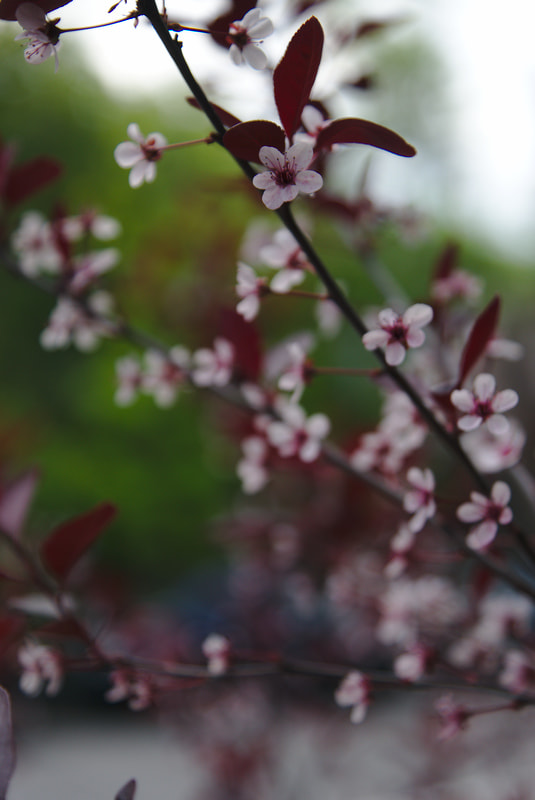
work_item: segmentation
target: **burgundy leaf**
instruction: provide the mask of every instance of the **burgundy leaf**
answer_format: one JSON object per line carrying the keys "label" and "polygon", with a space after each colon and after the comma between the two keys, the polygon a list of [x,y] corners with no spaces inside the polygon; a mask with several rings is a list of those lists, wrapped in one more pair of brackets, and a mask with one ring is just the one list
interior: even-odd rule
{"label": "burgundy leaf", "polygon": [[4,144],[0,139],[0,198],[4,196],[6,186],[10,167],[15,155],[15,149],[13,145]]}
{"label": "burgundy leaf", "polygon": [[463,351],[461,358],[458,382],[457,386],[461,386],[466,378],[477,362],[485,352],[489,343],[493,337],[497,326],[500,308],[500,300],[499,296],[495,296],[475,321]]}
{"label": "burgundy leaf", "polygon": [[344,118],[334,120],[319,132],[316,142],[316,150],[328,149],[334,144],[354,143],[370,145],[404,157],[410,157],[416,154],[415,148],[406,142],[403,138],[393,131],[381,125],[366,120],[354,118]]}
{"label": "burgundy leaf", "polygon": [[284,132],[279,126],[272,122],[263,120],[253,120],[236,125],[227,130],[223,138],[224,145],[235,157],[245,160],[259,163],[259,151],[262,146],[272,146],[284,153],[285,148],[285,139]]}
{"label": "burgundy leaf", "polygon": [[40,551],[45,566],[59,579],[64,579],[79,559],[93,543],[116,514],[116,507],[109,503],[103,503],[88,512],[72,519],[55,528],[41,546]]}
{"label": "burgundy leaf", "polygon": [[132,779],[119,790],[115,797],[115,800],[133,800],[136,790],[136,780]]}
{"label": "burgundy leaf", "polygon": [[0,687],[0,800],[5,800],[15,765],[15,752],[12,723],[11,706],[9,695],[6,690]]}
{"label": "burgundy leaf", "polygon": [[457,243],[450,242],[445,247],[440,254],[435,267],[433,281],[442,280],[448,278],[458,262],[459,246]]}
{"label": "burgundy leaf", "polygon": [[6,615],[0,617],[0,655],[3,655],[6,650],[10,647],[14,640],[18,639],[22,632],[25,626],[24,620],[17,616],[10,616]]}
{"label": "burgundy leaf", "polygon": [[[238,124],[242,121],[221,107],[213,103],[210,103],[225,126],[229,128]],[[188,97],[187,102],[193,107],[201,111],[201,106],[195,97]]]}
{"label": "burgundy leaf", "polygon": [[40,156],[12,168],[8,175],[3,194],[7,204],[14,205],[22,202],[45,186],[59,177],[62,171],[61,164],[55,159],[44,156]]}
{"label": "burgundy leaf", "polygon": [[287,136],[290,141],[300,125],[302,112],[309,99],[321,60],[324,36],[322,27],[316,17],[311,17],[299,29],[292,38],[282,59],[274,71],[273,75],[275,100],[282,125]]}
{"label": "burgundy leaf", "polygon": [[[0,19],[9,20],[16,20],[17,7],[28,0],[0,0]],[[71,0],[42,0],[32,0],[32,3],[40,8],[46,13],[47,13],[64,6],[71,2]]]}
{"label": "burgundy leaf", "polygon": [[22,530],[39,478],[38,470],[30,470],[8,484],[0,488],[0,529],[14,538],[18,538]]}
{"label": "burgundy leaf", "polygon": [[262,363],[262,351],[260,335],[257,328],[251,323],[246,321],[233,309],[220,309],[218,330],[221,337],[229,341],[234,346],[235,359],[234,373],[238,380],[253,382],[258,381]]}

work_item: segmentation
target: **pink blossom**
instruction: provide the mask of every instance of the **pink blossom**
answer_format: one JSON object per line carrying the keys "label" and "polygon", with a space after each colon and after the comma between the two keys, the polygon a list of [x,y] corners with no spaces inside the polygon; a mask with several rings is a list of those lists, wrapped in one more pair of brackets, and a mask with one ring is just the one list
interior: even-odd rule
{"label": "pink blossom", "polygon": [[[104,292],[95,292],[87,298],[89,313],[86,313],[81,305],[69,297],[60,297],[50,316],[47,327],[42,331],[40,338],[41,345],[44,349],[51,350],[67,347],[71,342],[81,351],[88,352],[94,349],[98,344],[101,337],[113,335],[114,327],[112,323],[99,317],[104,314],[109,314],[112,306],[112,299],[110,295]],[[94,311],[95,317],[90,313]]]}
{"label": "pink blossom", "polygon": [[42,272],[57,274],[61,266],[61,257],[56,246],[51,226],[47,220],[37,211],[28,211],[22,217],[19,226],[11,237],[11,244],[19,259],[19,266],[22,273],[29,277],[35,277]]}
{"label": "pink blossom", "polygon": [[137,188],[145,182],[154,182],[156,175],[156,162],[162,157],[162,150],[167,144],[166,138],[160,133],[154,132],[144,137],[137,123],[130,123],[127,128],[127,133],[132,141],[121,142],[115,149],[114,157],[118,165],[122,168],[132,169],[129,176],[129,183],[132,188]]}
{"label": "pink blossom", "polygon": [[260,307],[260,298],[265,288],[266,282],[264,278],[259,278],[253,268],[242,262],[238,263],[236,294],[241,298],[235,310],[247,321],[251,321],[256,318]]}
{"label": "pink blossom", "polygon": [[231,44],[229,52],[232,60],[237,66],[246,63],[255,69],[264,69],[267,65],[267,57],[258,45],[265,38],[273,33],[273,24],[269,18],[262,16],[262,10],[258,8],[253,8],[245,14],[242,20],[231,23],[227,38]]}
{"label": "pink blossom", "polygon": [[425,340],[425,333],[420,329],[430,323],[433,317],[433,310],[429,305],[420,303],[411,306],[400,316],[390,308],[380,311],[378,315],[379,329],[370,331],[364,334],[362,342],[367,350],[373,350],[379,347],[385,347],[385,361],[391,366],[398,366],[403,362],[407,349],[420,347]]}
{"label": "pink blossom", "polygon": [[269,474],[265,466],[268,449],[267,441],[260,436],[249,436],[243,440],[241,444],[243,455],[242,459],[238,463],[236,468],[237,474],[242,483],[242,489],[245,494],[254,494],[261,490],[267,483],[269,479]]}
{"label": "pink blossom", "polygon": [[21,691],[30,696],[36,696],[44,689],[48,696],[56,695],[60,690],[63,679],[63,669],[61,657],[57,652],[47,647],[28,640],[20,649],[18,653],[18,659],[23,671],[19,683]]}
{"label": "pink blossom", "polygon": [[502,413],[511,409],[517,405],[519,398],[516,391],[509,389],[495,392],[496,384],[494,376],[487,373],[481,373],[473,380],[473,393],[466,389],[454,390],[451,394],[451,403],[464,414],[458,419],[457,424],[462,431],[472,431],[485,422],[491,433],[497,435],[503,434],[508,429],[508,421]]}
{"label": "pink blossom", "polygon": [[308,168],[313,159],[313,146],[306,143],[295,143],[283,154],[276,147],[266,146],[261,147],[259,153],[260,162],[268,169],[253,178],[253,186],[264,191],[262,199],[267,208],[273,210],[278,209],[283,203],[293,201],[300,192],[308,194],[318,191],[323,186],[323,180],[320,174]]}
{"label": "pink blossom", "polygon": [[142,383],[142,371],[138,359],[132,356],[127,356],[120,359],[116,362],[116,369],[117,389],[115,395],[115,400],[116,404],[122,407],[129,405],[133,402]]}
{"label": "pink blossom", "polygon": [[405,510],[413,515],[407,524],[412,532],[419,532],[425,525],[427,521],[433,517],[436,511],[436,505],[434,497],[435,481],[433,473],[428,469],[422,470],[416,467],[412,467],[407,473],[407,480],[415,488],[404,495],[403,505]]}
{"label": "pink blossom", "polygon": [[461,445],[470,457],[477,469],[485,473],[496,473],[515,465],[520,461],[526,440],[526,433],[516,421],[509,421],[508,429],[496,437],[485,424],[475,430],[464,434],[461,439]]}
{"label": "pink blossom", "polygon": [[405,652],[396,657],[394,661],[393,668],[394,674],[400,679],[412,683],[417,681],[425,674],[430,654],[428,649],[421,644],[415,643]]}
{"label": "pink blossom", "polygon": [[282,391],[287,391],[292,392],[290,400],[294,403],[298,402],[304,390],[307,381],[309,377],[307,363],[307,355],[301,344],[297,342],[291,342],[287,348],[289,358],[289,362],[279,379],[278,384],[278,388]]}
{"label": "pink blossom", "polygon": [[105,697],[107,701],[112,703],[121,702],[127,699],[129,708],[134,711],[139,711],[144,710],[150,706],[153,698],[153,693],[150,680],[146,677],[135,674],[123,669],[115,670],[109,675],[112,682],[112,687],[106,692]]}
{"label": "pink blossom", "polygon": [[448,741],[465,728],[469,717],[469,713],[465,707],[460,704],[455,702],[452,695],[448,694],[443,696],[436,701],[435,708],[440,718],[440,730],[438,736],[439,741]]}
{"label": "pink blossom", "polygon": [[474,299],[480,296],[483,289],[482,281],[475,276],[461,269],[455,269],[447,277],[438,279],[433,282],[431,289],[431,295],[433,299],[441,303],[447,303],[458,298],[469,300]]}
{"label": "pink blossom", "polygon": [[508,525],[512,520],[513,514],[508,505],[511,495],[511,491],[508,485],[502,481],[498,481],[493,484],[490,495],[490,499],[476,491],[470,494],[471,501],[463,504],[457,508],[457,517],[464,523],[480,523],[471,529],[466,541],[468,546],[475,550],[485,549],[495,538],[499,525]]}
{"label": "pink blossom", "polygon": [[191,376],[194,383],[199,387],[214,386],[224,386],[228,384],[232,376],[232,372],[234,359],[234,347],[230,342],[223,338],[216,338],[214,342],[214,349],[203,348],[198,350],[194,353],[192,358],[193,364],[193,370]]}
{"label": "pink blossom", "polygon": [[62,231],[70,241],[76,241],[89,234],[100,240],[107,240],[115,238],[121,234],[121,224],[115,219],[109,216],[99,214],[93,210],[88,210],[78,215],[65,218],[63,221]]}
{"label": "pink blossom", "polygon": [[178,345],[170,349],[168,354],[155,350],[149,349],[144,356],[145,367],[142,377],[142,390],[153,397],[155,404],[162,408],[168,408],[175,402],[179,389],[187,379],[187,372],[190,362],[190,355],[188,349]]}
{"label": "pink blossom", "polygon": [[525,653],[519,650],[510,650],[505,653],[503,669],[498,678],[500,685],[512,692],[516,694],[522,694],[535,691],[535,666],[532,659],[528,657]]}
{"label": "pink blossom", "polygon": [[276,231],[271,242],[262,246],[259,251],[259,257],[261,261],[271,268],[279,270],[271,281],[270,286],[271,291],[282,294],[286,293],[296,286],[302,283],[309,268],[309,262],[293,236],[287,229],[283,228]]}
{"label": "pink blossom", "polygon": [[361,723],[365,718],[370,701],[370,685],[369,680],[365,674],[355,670],[347,674],[339,686],[335,693],[335,700],[338,706],[343,707],[352,707],[350,718],[351,722],[355,724]]}
{"label": "pink blossom", "polygon": [[23,29],[22,33],[15,37],[15,40],[28,39],[29,41],[24,52],[24,56],[28,63],[33,64],[41,63],[54,54],[55,60],[55,72],[59,65],[57,51],[60,44],[59,40],[60,32],[55,23],[60,20],[48,21],[44,11],[34,3],[26,2],[18,6],[16,12],[16,19]]}
{"label": "pink blossom", "polygon": [[315,461],[321,452],[321,442],[328,435],[330,428],[330,422],[326,415],[321,413],[314,414],[307,418],[305,412],[299,405],[281,400],[276,405],[281,419],[269,423],[266,431],[269,442],[276,448],[283,458],[297,456],[302,462],[309,463]]}
{"label": "pink blossom", "polygon": [[68,291],[74,294],[78,294],[82,292],[101,275],[113,268],[119,259],[119,251],[114,248],[108,248],[102,250],[84,254],[74,260],[73,267],[74,273],[68,284]]}
{"label": "pink blossom", "polygon": [[227,670],[229,665],[230,643],[226,637],[218,634],[211,634],[202,642],[202,650],[204,655],[208,661],[208,671],[210,675],[215,676],[223,675]]}

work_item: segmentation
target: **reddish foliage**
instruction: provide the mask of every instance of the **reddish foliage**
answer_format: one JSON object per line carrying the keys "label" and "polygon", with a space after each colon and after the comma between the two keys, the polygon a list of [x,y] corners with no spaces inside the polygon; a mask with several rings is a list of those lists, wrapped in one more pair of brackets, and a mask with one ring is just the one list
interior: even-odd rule
{"label": "reddish foliage", "polygon": [[262,146],[272,146],[284,153],[285,143],[284,131],[273,122],[261,120],[254,120],[236,125],[228,130],[223,137],[224,146],[236,157],[248,161],[259,162],[259,151]]}
{"label": "reddish foliage", "polygon": [[299,29],[293,37],[288,46],[284,56],[274,71],[273,75],[275,100],[282,125],[287,136],[291,140],[300,125],[302,112],[309,99],[321,60],[324,37],[323,30],[319,22],[315,17],[311,17]]}
{"label": "reddish foliage", "polygon": [[102,503],[90,511],[71,519],[54,529],[41,546],[40,551],[45,566],[59,579],[65,579],[70,571],[79,559],[93,543],[116,514],[116,507],[109,503]]}
{"label": "reddish foliage", "polygon": [[404,157],[410,157],[416,154],[415,148],[393,131],[381,125],[365,120],[354,118],[345,118],[334,120],[319,132],[316,143],[316,150],[329,149],[333,144],[352,143],[370,145]]}
{"label": "reddish foliage", "polygon": [[458,381],[458,386],[461,386],[466,378],[477,362],[484,354],[490,342],[494,335],[498,322],[500,307],[500,300],[499,296],[495,296],[475,321],[463,351],[461,359]]}
{"label": "reddish foliage", "polygon": [[45,156],[41,156],[14,167],[8,172],[2,193],[7,205],[15,205],[22,202],[60,176],[62,171],[60,163],[55,159]]}
{"label": "reddish foliage", "polygon": [[[9,20],[16,20],[16,13],[18,6],[28,0],[3,0],[0,4],[0,19]],[[49,0],[32,0],[33,4],[38,6],[46,13],[47,13],[64,6],[71,2],[71,0]]]}
{"label": "reddish foliage", "polygon": [[433,281],[442,280],[448,277],[456,266],[458,262],[459,250],[458,244],[450,241],[445,247],[440,254],[436,264],[433,279]]}
{"label": "reddish foliage", "polygon": [[233,344],[235,352],[235,372],[239,380],[257,382],[262,364],[262,352],[261,339],[257,328],[251,323],[244,320],[242,316],[232,309],[222,309],[220,313],[218,330],[222,338],[226,339]]}

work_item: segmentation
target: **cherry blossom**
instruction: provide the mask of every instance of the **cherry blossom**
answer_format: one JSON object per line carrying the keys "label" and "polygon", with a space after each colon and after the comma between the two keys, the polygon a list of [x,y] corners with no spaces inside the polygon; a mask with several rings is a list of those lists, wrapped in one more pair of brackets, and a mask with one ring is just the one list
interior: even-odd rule
{"label": "cherry blossom", "polygon": [[193,368],[191,375],[192,380],[198,387],[215,386],[225,386],[231,380],[234,358],[234,347],[230,342],[220,337],[215,339],[214,344],[214,349],[203,348],[198,350],[194,353],[192,358]]}
{"label": "cherry blossom", "polygon": [[232,61],[237,65],[248,64],[255,69],[261,70],[267,66],[267,57],[258,44],[273,33],[273,24],[269,18],[262,16],[262,10],[258,8],[253,8],[245,14],[242,20],[231,22],[227,38],[231,45],[229,51]]}
{"label": "cherry blossom", "polygon": [[114,154],[115,161],[121,168],[130,169],[129,183],[132,188],[137,188],[145,182],[149,183],[154,181],[156,176],[156,162],[162,157],[162,150],[167,144],[166,138],[160,133],[154,132],[144,137],[137,123],[130,123],[127,128],[127,133],[132,141],[121,142],[115,149]]}
{"label": "cherry blossom", "polygon": [[65,236],[71,241],[76,241],[89,234],[100,240],[108,240],[113,239],[120,235],[121,231],[121,225],[118,220],[106,215],[99,214],[92,210],[88,210],[78,215],[68,217],[63,220],[62,230]]}
{"label": "cherry blossom", "polygon": [[420,347],[425,342],[425,335],[421,328],[429,324],[433,317],[433,311],[430,305],[419,303],[409,307],[403,315],[399,315],[390,308],[380,311],[378,315],[379,329],[370,331],[364,334],[362,341],[367,350],[373,350],[379,347],[385,347],[385,361],[391,366],[398,366],[403,362],[407,349]]}
{"label": "cherry blossom", "polygon": [[394,659],[393,670],[395,675],[402,680],[412,683],[418,681],[425,673],[430,655],[428,648],[418,643],[416,643],[410,647],[408,651],[401,654]]}
{"label": "cherry blossom", "polygon": [[226,637],[218,634],[211,634],[202,642],[202,650],[204,655],[208,661],[208,671],[210,675],[215,676],[223,675],[227,670],[229,665],[230,643]]}
{"label": "cherry blossom", "polygon": [[529,691],[532,692],[535,690],[535,666],[532,659],[527,656],[524,652],[514,649],[506,652],[505,655],[503,669],[498,678],[499,685],[516,694],[523,694]]}
{"label": "cherry blossom", "polygon": [[439,741],[448,741],[458,734],[462,730],[466,727],[467,721],[469,717],[469,713],[463,705],[455,702],[452,695],[448,694],[443,696],[436,701],[435,707],[440,719],[440,730],[438,736]]}
{"label": "cherry blossom", "polygon": [[271,291],[281,294],[286,293],[296,286],[303,282],[306,275],[306,271],[309,267],[309,263],[303,251],[297,244],[292,234],[287,229],[283,228],[276,231],[271,242],[263,245],[259,251],[259,257],[261,261],[271,268],[279,270],[270,283]]}
{"label": "cherry blossom", "polygon": [[299,405],[284,401],[279,397],[276,407],[281,419],[269,423],[266,431],[269,442],[276,448],[283,458],[297,456],[302,462],[309,463],[317,459],[321,451],[321,442],[328,435],[330,428],[330,422],[326,415],[322,413],[313,414],[307,419],[305,412]]}
{"label": "cherry blossom", "polygon": [[[101,337],[113,335],[114,327],[112,323],[98,317],[103,314],[108,314],[112,306],[112,297],[106,292],[96,292],[87,299],[88,308],[90,313],[86,313],[76,300],[66,297],[60,297],[50,316],[48,324],[41,334],[40,339],[41,346],[45,349],[52,350],[67,347],[71,342],[80,350],[86,352],[93,350],[97,345]],[[91,312],[95,313],[95,317],[91,316]]]}
{"label": "cherry blossom", "polygon": [[144,355],[145,368],[142,377],[141,387],[144,392],[152,396],[156,404],[162,408],[169,408],[175,401],[179,389],[187,379],[187,370],[190,364],[190,355],[188,349],[178,345],[170,349],[168,355],[156,350],[150,349]]}
{"label": "cherry blossom", "polygon": [[138,359],[132,356],[127,356],[120,359],[116,362],[116,369],[117,389],[115,395],[115,400],[116,404],[122,407],[130,405],[134,400],[142,384],[142,370]]}
{"label": "cherry blossom", "polygon": [[44,689],[47,696],[55,696],[59,691],[63,681],[63,670],[61,657],[57,652],[47,647],[28,640],[18,651],[18,659],[23,671],[19,682],[19,686],[22,692],[31,696],[36,696]]}
{"label": "cherry blossom", "polygon": [[28,43],[24,52],[24,56],[28,63],[33,64],[41,63],[53,55],[55,59],[55,72],[59,66],[57,50],[60,44],[59,38],[60,32],[55,23],[60,20],[48,21],[44,11],[34,3],[26,2],[20,4],[16,11],[16,19],[23,29],[22,33],[15,37],[15,40],[28,39]]}
{"label": "cherry blossom", "polygon": [[236,468],[237,474],[242,483],[242,489],[245,494],[254,494],[261,490],[267,483],[269,479],[269,474],[265,466],[268,449],[267,441],[260,436],[248,436],[241,443],[243,457],[238,463]]}
{"label": "cherry blossom", "polygon": [[361,723],[365,718],[370,701],[370,683],[368,677],[361,672],[354,670],[347,674],[335,692],[335,701],[339,707],[352,707],[350,718],[351,722],[355,724]]}
{"label": "cherry blossom", "polygon": [[260,298],[265,288],[266,284],[265,279],[258,277],[254,269],[243,262],[238,263],[236,294],[241,298],[235,310],[247,321],[251,321],[256,318],[260,307]]}
{"label": "cherry blossom", "polygon": [[413,515],[409,521],[408,526],[411,531],[416,532],[420,531],[425,525],[427,521],[433,517],[436,511],[436,505],[434,497],[435,481],[433,473],[428,469],[422,470],[416,467],[412,467],[407,473],[407,480],[415,488],[406,493],[403,500],[403,505],[405,510]]}
{"label": "cherry blossom", "polygon": [[298,342],[292,342],[287,346],[288,358],[288,363],[278,381],[278,388],[282,391],[286,391],[293,392],[290,399],[294,404],[299,401],[304,390],[306,382],[309,378],[309,371],[307,365],[307,355],[302,345]]}
{"label": "cherry blossom", "polygon": [[29,277],[36,277],[42,272],[57,274],[61,266],[61,257],[55,244],[52,228],[47,220],[37,211],[28,211],[22,217],[19,226],[11,237],[11,244],[19,259],[19,266],[22,273]]}
{"label": "cherry blossom", "polygon": [[276,147],[266,146],[261,147],[259,153],[260,162],[268,169],[256,175],[253,179],[253,186],[264,191],[262,199],[267,208],[274,210],[278,209],[283,203],[293,201],[300,192],[308,194],[318,191],[323,186],[323,180],[320,174],[308,168],[313,159],[314,154],[312,145],[305,143],[295,143],[283,154]]}
{"label": "cherry blossom", "polygon": [[447,277],[438,279],[433,282],[431,289],[431,297],[436,301],[440,303],[447,303],[457,299],[471,300],[476,299],[480,296],[483,290],[483,285],[480,279],[464,270],[456,269],[451,272]]}
{"label": "cherry blossom", "polygon": [[515,420],[511,420],[506,431],[499,435],[494,435],[485,424],[475,430],[464,434],[461,438],[461,444],[464,450],[468,453],[476,468],[485,473],[496,473],[515,465],[520,461],[526,440],[526,433]]}
{"label": "cherry blossom", "polygon": [[516,391],[509,389],[495,392],[496,384],[494,376],[488,373],[481,373],[474,378],[473,385],[473,393],[466,389],[454,390],[451,394],[451,403],[464,414],[458,419],[457,424],[462,431],[471,431],[485,423],[491,432],[496,435],[503,434],[507,429],[509,423],[502,413],[511,409],[517,405],[519,398]]}
{"label": "cherry blossom", "polygon": [[105,697],[108,702],[115,703],[127,700],[129,708],[134,711],[139,711],[147,709],[151,705],[153,692],[150,680],[146,677],[131,673],[126,670],[121,669],[113,671],[110,675],[112,683],[112,687],[106,692]]}
{"label": "cherry blossom", "polygon": [[470,494],[471,501],[463,504],[457,508],[457,516],[462,522],[469,523],[480,523],[472,528],[466,540],[469,547],[475,550],[482,550],[489,546],[496,536],[499,525],[508,525],[512,520],[513,514],[508,505],[511,495],[510,487],[504,481],[496,481],[491,488],[490,499],[476,491]]}
{"label": "cherry blossom", "polygon": [[82,292],[102,274],[113,268],[117,263],[119,259],[119,251],[114,248],[108,248],[98,251],[87,253],[75,259],[73,263],[73,275],[69,282],[68,287],[69,293],[78,294]]}

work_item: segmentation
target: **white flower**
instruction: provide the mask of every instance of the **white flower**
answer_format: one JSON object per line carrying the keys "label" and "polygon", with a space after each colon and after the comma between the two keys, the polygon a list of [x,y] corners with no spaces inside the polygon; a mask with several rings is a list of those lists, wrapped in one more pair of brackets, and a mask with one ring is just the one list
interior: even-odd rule
{"label": "white flower", "polygon": [[237,66],[246,63],[255,69],[264,69],[267,65],[267,58],[265,54],[257,44],[273,32],[273,25],[270,19],[262,16],[262,11],[258,8],[253,8],[245,14],[242,20],[233,22],[229,27],[228,39],[231,43],[229,52],[232,60]]}
{"label": "white flower", "polygon": [[15,40],[28,39],[29,41],[24,52],[25,59],[31,64],[41,63],[54,54],[55,60],[55,72],[59,65],[57,51],[60,43],[59,38],[60,32],[54,22],[49,22],[46,18],[45,12],[35,4],[28,1],[17,6],[16,19],[23,29],[22,33],[15,37]]}
{"label": "white flower", "polygon": [[86,314],[81,305],[71,298],[60,297],[50,316],[47,327],[42,332],[40,338],[41,345],[44,349],[51,350],[67,347],[71,342],[80,350],[86,352],[93,350],[98,344],[100,337],[112,335],[113,331],[113,324],[105,320],[98,318],[101,314],[109,313],[111,301],[110,296],[104,292],[96,292],[87,299],[89,310],[95,312],[96,317]]}
{"label": "white flower", "polygon": [[114,248],[109,248],[85,254],[75,259],[73,264],[74,274],[69,282],[68,291],[74,294],[78,294],[82,292],[102,274],[108,271],[114,267],[119,259],[119,251]]}
{"label": "white flower", "polygon": [[18,651],[18,659],[23,671],[19,682],[19,686],[22,692],[31,696],[36,696],[44,689],[48,696],[56,695],[60,690],[63,679],[63,669],[60,655],[50,648],[28,641]]}
{"label": "white flower", "polygon": [[352,707],[350,718],[351,722],[355,724],[359,724],[364,720],[370,700],[369,695],[370,686],[368,678],[362,673],[356,670],[348,673],[339,686],[335,693],[335,700],[338,706],[343,707]]}
{"label": "white flower", "polygon": [[145,366],[141,385],[144,392],[151,395],[158,406],[162,408],[168,408],[175,402],[179,388],[183,385],[187,377],[186,371],[190,363],[190,355],[188,349],[178,345],[172,348],[167,355],[156,350],[148,350],[144,356]]}
{"label": "white flower", "polygon": [[306,274],[305,270],[309,267],[309,262],[293,236],[287,229],[283,228],[276,231],[272,238],[271,242],[262,246],[259,251],[259,259],[268,266],[279,271],[271,281],[270,286],[271,291],[283,294],[289,291],[295,286],[303,282]]}
{"label": "white flower", "polygon": [[304,390],[308,376],[307,359],[307,355],[302,345],[298,342],[292,342],[287,346],[288,358],[288,363],[278,381],[278,388],[282,391],[287,391],[292,392],[291,403],[298,403]]}
{"label": "white flower", "polygon": [[283,458],[297,456],[302,462],[309,463],[317,459],[321,451],[321,442],[328,435],[330,428],[330,422],[326,415],[321,413],[314,414],[307,418],[303,409],[298,405],[279,399],[276,406],[282,420],[271,421],[267,426],[266,433],[269,441]]}
{"label": "white flower", "polygon": [[153,692],[149,678],[130,673],[124,669],[115,670],[109,675],[112,682],[112,688],[106,692],[105,697],[107,701],[113,703],[128,700],[128,705],[131,710],[136,711],[144,710],[149,707],[152,701]]}
{"label": "white flower", "polygon": [[268,445],[264,438],[257,436],[249,436],[242,441],[241,446],[243,454],[243,458],[238,462],[236,469],[237,474],[242,483],[242,489],[245,494],[254,494],[261,490],[267,483],[269,479],[269,474],[265,466],[265,463],[268,451]]}
{"label": "white flower", "polygon": [[116,369],[117,389],[115,395],[115,403],[122,407],[130,405],[134,400],[141,385],[142,379],[142,371],[138,359],[132,356],[127,356],[120,359],[116,362]]}
{"label": "white flower", "polygon": [[216,338],[214,342],[214,349],[203,348],[196,351],[193,355],[193,370],[191,376],[193,383],[200,387],[213,386],[224,386],[228,384],[231,378],[234,359],[234,347],[230,342],[222,338]]}
{"label": "white flower", "polygon": [[62,222],[62,233],[71,241],[76,241],[88,234],[90,234],[100,240],[107,240],[115,238],[121,234],[121,224],[115,219],[109,216],[97,214],[94,210],[88,210],[78,215],[65,218]]}
{"label": "white flower", "polygon": [[52,229],[49,223],[39,212],[29,211],[23,215],[19,226],[12,235],[11,244],[19,259],[19,266],[22,273],[29,277],[37,277],[42,271],[56,274],[60,271],[61,264],[61,256],[55,245]]}
{"label": "white flower", "polygon": [[207,668],[210,675],[215,676],[223,675],[227,670],[229,665],[230,643],[226,637],[218,634],[211,634],[202,642],[202,651],[208,662]]}
{"label": "white flower", "polygon": [[238,262],[236,293],[241,299],[235,310],[247,321],[251,321],[256,318],[260,307],[260,297],[265,287],[265,279],[259,278],[253,268],[242,262]]}
{"label": "white flower", "polygon": [[132,188],[137,188],[145,182],[154,182],[156,175],[156,161],[160,160],[163,148],[167,145],[167,139],[160,133],[154,132],[144,137],[137,123],[130,123],[127,128],[127,133],[132,142],[122,142],[115,148],[114,157],[118,165],[122,168],[131,169],[129,177],[129,183]]}
{"label": "white flower", "polygon": [[367,350],[373,350],[379,347],[385,347],[385,360],[391,366],[398,366],[404,361],[406,351],[410,348],[416,348],[421,346],[425,340],[425,333],[420,329],[430,323],[433,317],[433,310],[429,305],[420,303],[410,306],[402,315],[398,315],[390,308],[380,311],[378,315],[379,329],[367,332],[363,337],[363,344]]}
{"label": "white flower", "polygon": [[416,467],[413,467],[407,471],[407,480],[415,488],[404,495],[403,505],[405,510],[413,515],[408,523],[409,529],[415,533],[421,530],[425,525],[428,519],[432,518],[436,511],[436,504],[434,498],[435,481],[433,473],[428,469],[422,470]]}
{"label": "white flower", "polygon": [[493,435],[500,435],[507,431],[509,423],[503,414],[517,405],[519,398],[516,391],[509,389],[495,392],[496,384],[494,376],[487,373],[481,373],[473,380],[473,393],[466,389],[454,390],[451,394],[451,403],[464,414],[457,421],[458,427],[464,431],[474,430],[484,422]]}
{"label": "white flower", "polygon": [[489,499],[478,492],[471,492],[470,497],[471,501],[463,504],[457,508],[457,517],[464,523],[480,523],[471,529],[466,541],[468,546],[475,550],[485,549],[495,538],[499,524],[506,525],[512,521],[514,515],[508,505],[511,495],[510,487],[504,481],[498,481],[493,484]]}
{"label": "white flower", "polygon": [[278,209],[283,203],[293,201],[300,192],[308,194],[318,191],[323,186],[323,180],[320,174],[308,168],[313,159],[313,146],[306,143],[295,143],[283,154],[276,147],[264,146],[260,148],[259,157],[262,164],[267,167],[267,171],[257,174],[253,179],[253,184],[256,188],[264,190],[262,199],[267,208],[273,210]]}

